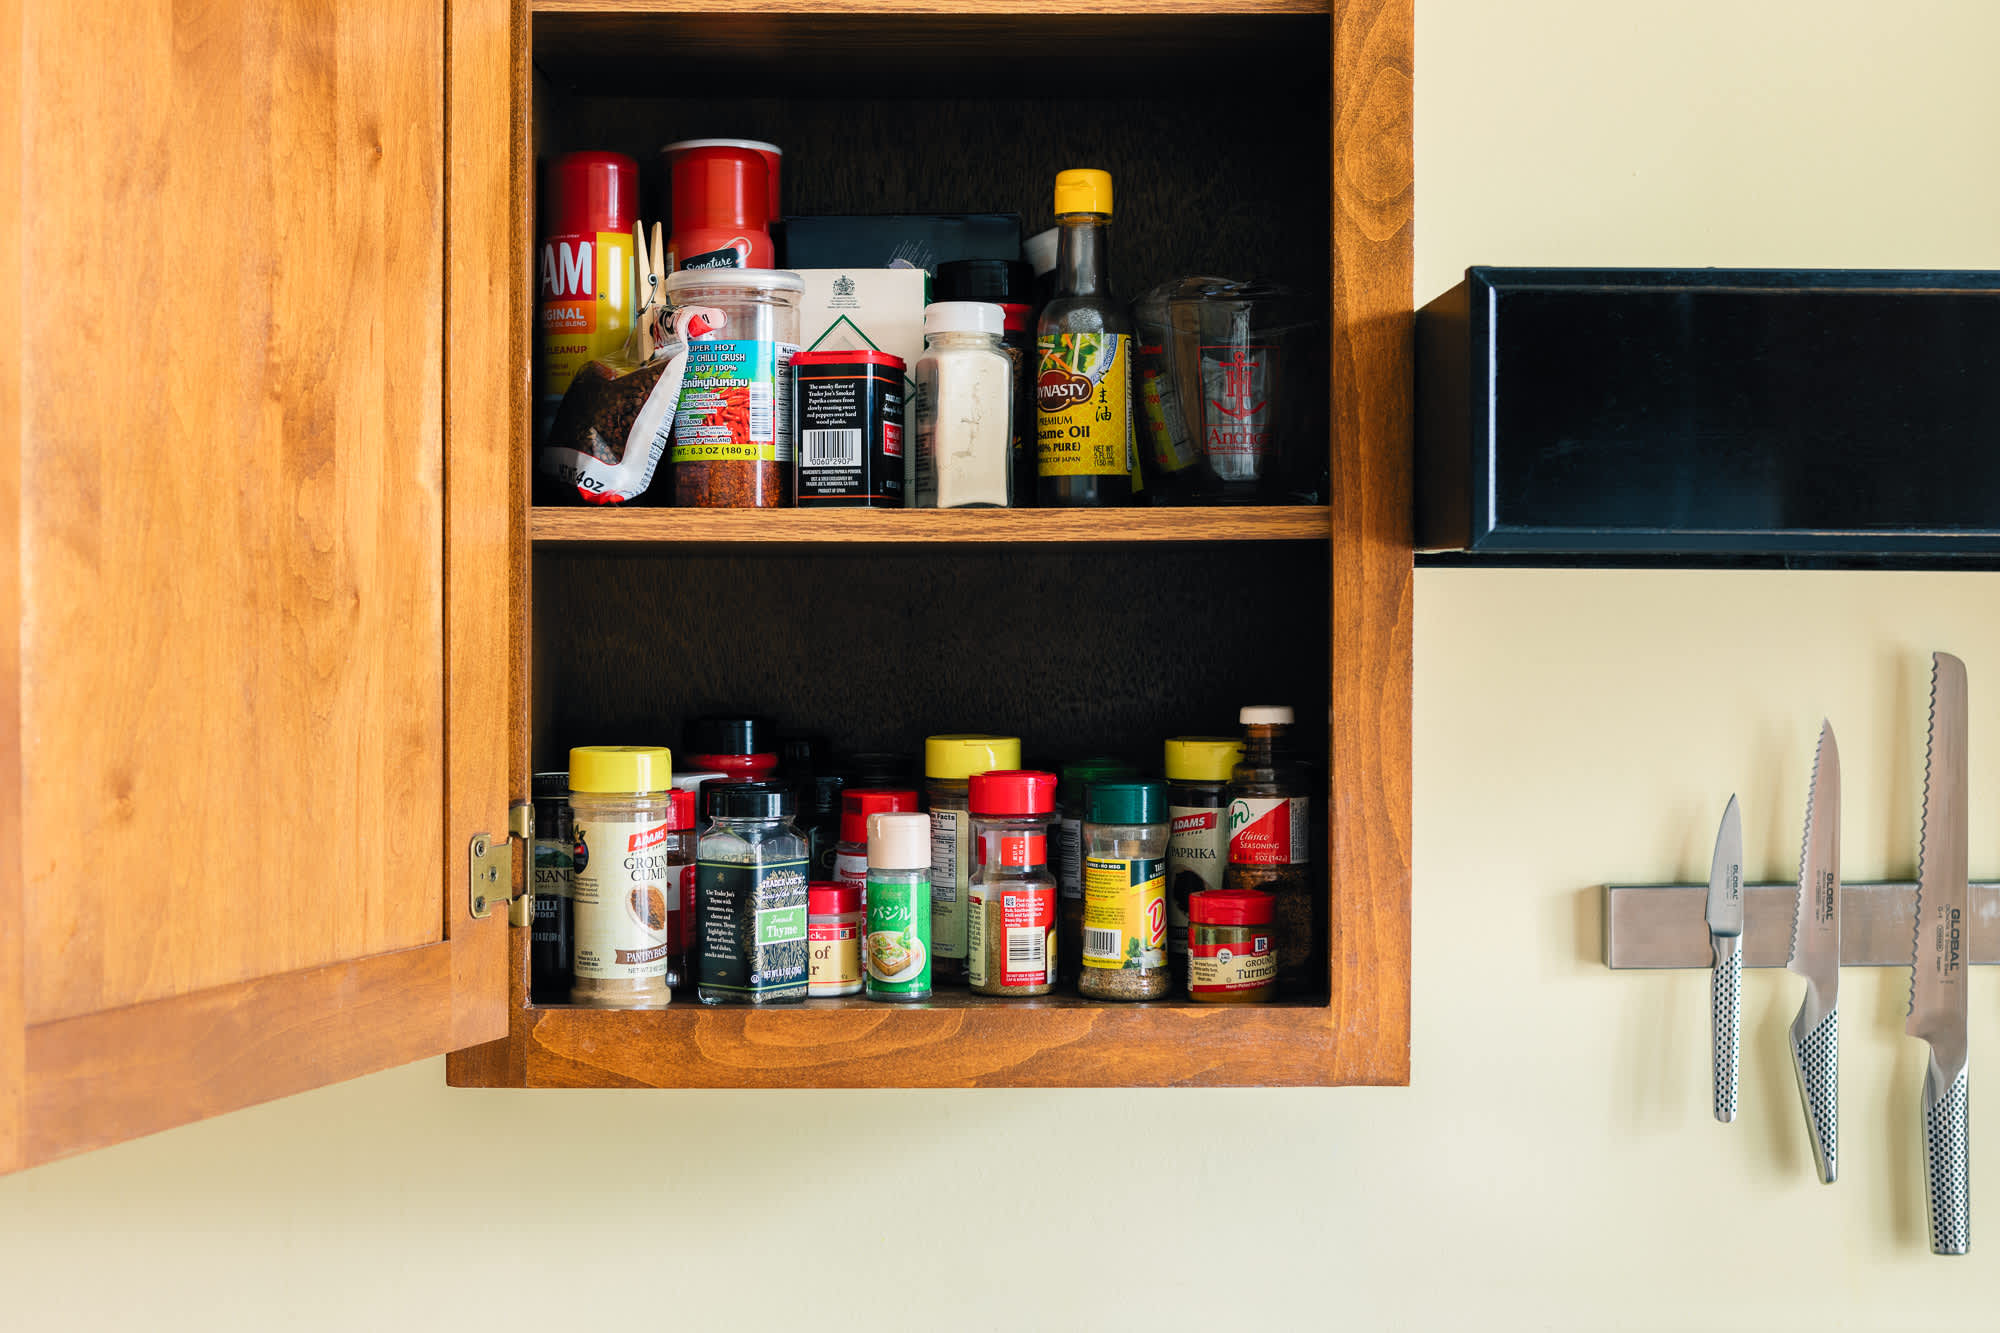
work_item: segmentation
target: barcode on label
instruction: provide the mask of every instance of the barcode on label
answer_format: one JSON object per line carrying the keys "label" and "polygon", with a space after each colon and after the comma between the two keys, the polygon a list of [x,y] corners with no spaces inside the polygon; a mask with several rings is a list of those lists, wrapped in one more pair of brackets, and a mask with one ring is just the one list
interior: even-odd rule
{"label": "barcode on label", "polygon": [[807,466],[825,466],[856,467],[860,466],[863,432],[857,429],[809,429],[801,433],[802,463]]}
{"label": "barcode on label", "polygon": [[752,441],[766,442],[774,440],[774,420],[772,391],[769,385],[758,383],[748,385],[748,436]]}
{"label": "barcode on label", "polygon": [[1084,932],[1083,953],[1086,958],[1109,960],[1122,960],[1124,955],[1120,931],[1115,930],[1091,928],[1086,928]]}
{"label": "barcode on label", "polygon": [[[1006,932],[1007,970],[1011,972],[1046,972],[1046,932],[1040,927],[1025,928],[1009,928]],[[1114,932],[1099,932],[1109,934]]]}

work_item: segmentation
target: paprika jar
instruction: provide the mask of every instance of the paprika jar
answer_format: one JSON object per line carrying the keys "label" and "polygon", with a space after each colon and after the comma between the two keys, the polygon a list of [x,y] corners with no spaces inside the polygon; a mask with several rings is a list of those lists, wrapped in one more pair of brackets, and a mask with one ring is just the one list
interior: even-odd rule
{"label": "paprika jar", "polygon": [[1217,1003],[1248,1003],[1268,1001],[1273,997],[1277,968],[1271,925],[1274,909],[1273,894],[1255,890],[1214,889],[1195,893],[1190,899],[1188,936],[1189,996],[1194,1001]]}
{"label": "paprika jar", "polygon": [[675,416],[671,447],[676,504],[683,507],[777,507],[789,504],[794,452],[790,361],[798,351],[799,305],[804,283],[798,274],[779,270],[723,268],[675,272],[664,285],[675,308],[696,307],[719,313],[720,324],[698,319],[690,328],[685,377]]}
{"label": "paprika jar", "polygon": [[1048,867],[1048,827],[1054,807],[1055,773],[1015,770],[983,772],[970,777],[968,799],[976,848],[977,868],[968,886],[968,978],[973,993],[1003,996],[1048,995],[1056,980],[1056,881]]}

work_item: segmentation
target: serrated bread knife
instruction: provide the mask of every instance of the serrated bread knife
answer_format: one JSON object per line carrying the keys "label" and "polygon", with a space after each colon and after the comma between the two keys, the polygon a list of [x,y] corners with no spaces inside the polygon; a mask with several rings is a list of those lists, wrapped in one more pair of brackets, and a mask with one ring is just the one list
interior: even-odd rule
{"label": "serrated bread knife", "polygon": [[1927,1040],[1930,1050],[1922,1098],[1931,1253],[1961,1256],[1969,1251],[1968,1039],[1968,990],[1965,947],[1967,936],[1967,683],[1963,662],[1947,653],[1934,654],[1915,920],[1912,990],[1906,1033]]}
{"label": "serrated bread knife", "polygon": [[1737,1108],[1741,959],[1741,939],[1744,921],[1742,890],[1742,831],[1737,797],[1732,795],[1722,819],[1715,844],[1705,914],[1711,937],[1713,964],[1711,983],[1714,1117],[1727,1124],[1735,1119]]}
{"label": "serrated bread knife", "polygon": [[1839,1081],[1838,1000],[1840,952],[1840,875],[1841,774],[1837,743],[1829,722],[1823,721],[1814,761],[1805,820],[1789,970],[1805,978],[1807,985],[1803,1003],[1789,1031],[1792,1056],[1815,1163],[1821,1181],[1833,1184],[1837,1175]]}

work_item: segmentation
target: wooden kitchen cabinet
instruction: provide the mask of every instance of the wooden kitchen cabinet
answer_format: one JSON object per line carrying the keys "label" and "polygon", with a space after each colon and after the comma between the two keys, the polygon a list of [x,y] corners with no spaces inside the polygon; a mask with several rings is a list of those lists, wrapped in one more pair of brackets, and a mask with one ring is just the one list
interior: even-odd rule
{"label": "wooden kitchen cabinet", "polygon": [[[446,1050],[457,1085],[857,1086],[1403,1082],[1409,1076],[1411,3],[1290,0],[890,3],[393,0],[333,7],[222,1],[25,18],[0,44],[6,97],[0,168],[25,186],[0,200],[0,278],[22,294],[3,317],[21,358],[0,384],[0,517],[12,537],[0,593],[19,625],[0,666],[0,1170],[13,1169]],[[1326,708],[1329,970],[1325,995],[1271,1008],[988,1001],[949,992],[928,1008],[816,1003],[788,1011],[595,1012],[527,1003],[525,932],[476,909],[468,851],[478,833],[504,844],[510,804],[583,733],[649,718],[663,740],[735,680],[734,706],[775,710],[774,680],[729,675],[750,634],[772,637],[781,664],[823,655],[822,622],[883,581],[912,590],[972,586],[1030,602],[996,631],[991,671],[933,653],[916,619],[886,620],[838,669],[923,682],[902,726],[1020,716],[1032,749],[1137,730],[1149,746],[1259,689],[1285,690],[1306,721]],[[1126,297],[1228,245],[1245,269],[1327,286],[1332,316],[1331,504],[1324,508],[864,514],[531,511],[527,494],[535,154],[606,145],[647,158],[669,137],[778,127],[797,212],[1026,208],[1082,144],[1101,143],[1122,193],[1114,272]],[[1101,705],[1074,701],[1038,649],[1070,637],[1103,668]],[[885,724],[847,691],[798,687],[834,733]],[[773,614],[731,624],[687,591],[722,580]],[[935,160],[870,154],[917,127]],[[634,702],[612,676],[638,663],[659,678]],[[1165,628],[1174,641],[1159,659],[1127,642]],[[1105,588],[1152,589],[1106,613]]]}

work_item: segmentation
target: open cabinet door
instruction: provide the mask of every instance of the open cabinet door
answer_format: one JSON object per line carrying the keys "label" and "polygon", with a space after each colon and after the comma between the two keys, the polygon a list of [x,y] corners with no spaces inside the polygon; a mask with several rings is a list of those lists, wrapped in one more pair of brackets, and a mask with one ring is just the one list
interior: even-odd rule
{"label": "open cabinet door", "polygon": [[[0,620],[18,627],[0,638],[0,1170],[11,1170],[467,1045],[505,1032],[505,906],[476,921],[468,908],[468,842],[483,830],[505,845],[520,543],[507,407],[523,390],[505,383],[510,284],[506,121],[510,6],[477,0],[247,0],[55,5],[7,2],[0,16],[0,348]],[[488,117],[448,144],[447,110]]]}

